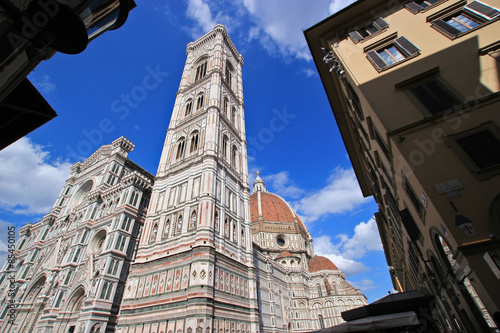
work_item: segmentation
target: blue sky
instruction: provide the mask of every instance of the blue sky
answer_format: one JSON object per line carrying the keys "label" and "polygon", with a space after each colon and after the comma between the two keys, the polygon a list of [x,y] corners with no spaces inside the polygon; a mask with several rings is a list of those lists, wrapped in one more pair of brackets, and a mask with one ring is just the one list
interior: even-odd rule
{"label": "blue sky", "polygon": [[[84,159],[101,146],[123,135],[137,145],[128,157],[155,175],[184,64],[186,45],[221,23],[225,25],[230,37],[245,60],[243,68],[243,82],[250,176],[252,184],[258,169],[268,190],[285,198],[303,219],[313,237],[316,254],[328,257],[346,274],[347,280],[365,293],[371,302],[387,294],[392,287],[376,224],[372,218],[378,207],[373,199],[362,197],[325,93],[305,41],[302,31],[327,17],[351,2],[342,0],[208,1],[199,0],[177,1],[135,0],[138,6],[131,12],[125,25],[117,30],[107,32],[92,42],[83,53],[76,55],[57,54],[41,64],[28,77],[60,116],[0,152],[0,228],[13,224],[18,228],[28,222],[36,222],[50,210],[68,175],[71,164]],[[0,261],[5,257],[6,239],[0,239]],[[145,90],[144,78],[155,77]]]}

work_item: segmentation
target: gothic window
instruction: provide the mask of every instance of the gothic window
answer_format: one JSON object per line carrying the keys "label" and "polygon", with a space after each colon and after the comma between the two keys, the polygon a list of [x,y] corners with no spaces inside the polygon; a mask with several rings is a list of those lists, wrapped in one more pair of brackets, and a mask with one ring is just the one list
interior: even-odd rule
{"label": "gothic window", "polygon": [[235,168],[236,168],[237,153],[237,149],[236,146],[234,146],[232,147],[231,158],[231,166]]}
{"label": "gothic window", "polygon": [[223,136],[222,145],[222,156],[227,159],[228,142],[228,139],[226,135]]}
{"label": "gothic window", "polygon": [[101,328],[99,323],[97,323],[93,325],[90,331],[90,333],[99,333],[101,332]]}
{"label": "gothic window", "polygon": [[214,227],[216,232],[220,231],[219,230],[219,217],[218,212],[216,209],[214,216]]}
{"label": "gothic window", "polygon": [[168,237],[169,230],[170,226],[170,219],[167,219],[165,223],[164,230],[164,237]]}
{"label": "gothic window", "polygon": [[131,219],[132,220],[130,217],[124,216],[121,226],[121,229],[125,231],[128,231],[130,227],[131,223]]}
{"label": "gothic window", "polygon": [[198,145],[199,135],[197,131],[196,131],[192,133],[190,143],[190,153],[197,151],[198,147]]}
{"label": "gothic window", "polygon": [[181,233],[182,229],[182,215],[179,215],[177,222],[176,231],[176,233],[177,235]]}
{"label": "gothic window", "polygon": [[149,242],[152,242],[156,240],[156,238],[158,230],[158,221],[155,221],[152,229],[150,237]]}
{"label": "gothic window", "polygon": [[197,104],[196,109],[197,111],[201,109],[203,106],[204,100],[204,96],[205,95],[201,94],[199,96],[198,94],[197,100]]}
{"label": "gothic window", "polygon": [[320,284],[318,284],[317,287],[317,292],[319,297],[322,297],[323,296],[322,289]]}
{"label": "gothic window", "polygon": [[62,300],[64,293],[62,292],[60,292],[57,299],[55,304],[54,307],[57,308],[58,308]]}
{"label": "gothic window", "polygon": [[111,295],[112,287],[112,283],[105,281],[103,287],[101,291],[100,298],[102,299],[109,300]]}
{"label": "gothic window", "polygon": [[321,329],[325,328],[325,325],[324,320],[322,315],[320,315],[318,316],[319,324]]}
{"label": "gothic window", "polygon": [[229,237],[229,228],[228,219],[226,218],[224,222],[224,235],[225,237]]}
{"label": "gothic window", "polygon": [[228,116],[228,114],[229,102],[227,97],[225,97],[223,103],[223,111],[224,115]]}
{"label": "gothic window", "polygon": [[242,229],[241,234],[241,242],[242,246],[245,246],[245,234],[244,229]]}
{"label": "gothic window", "polygon": [[185,115],[184,116],[186,117],[190,115],[192,110],[192,101],[191,99],[189,100],[188,101],[186,105],[185,111]]}
{"label": "gothic window", "polygon": [[233,242],[237,243],[237,228],[236,223],[237,222],[233,221]]}
{"label": "gothic window", "polygon": [[139,192],[137,191],[133,191],[130,197],[129,204],[135,207],[136,207],[137,202],[139,197]]}
{"label": "gothic window", "polygon": [[207,66],[207,62],[205,61],[203,62],[197,66],[195,78],[195,82],[201,79],[206,76]]}
{"label": "gothic window", "polygon": [[196,228],[196,223],[197,215],[195,210],[193,210],[193,211],[190,218],[190,223],[189,228],[192,229]]}
{"label": "gothic window", "polygon": [[225,77],[225,81],[229,87],[231,87],[232,79],[232,72],[234,71],[233,67],[229,61],[227,61],[226,64]]}
{"label": "gothic window", "polygon": [[176,160],[178,160],[182,158],[184,154],[185,144],[185,139],[186,138],[182,137],[177,141],[177,147]]}
{"label": "gothic window", "polygon": [[231,112],[231,121],[234,126],[236,123],[236,111],[234,107],[232,107]]}

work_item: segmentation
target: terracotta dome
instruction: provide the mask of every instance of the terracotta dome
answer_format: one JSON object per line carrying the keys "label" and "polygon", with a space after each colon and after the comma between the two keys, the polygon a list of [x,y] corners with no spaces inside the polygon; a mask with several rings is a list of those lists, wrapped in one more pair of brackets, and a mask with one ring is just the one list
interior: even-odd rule
{"label": "terracotta dome", "polygon": [[310,259],[309,264],[309,272],[313,273],[316,272],[324,270],[338,270],[338,269],[334,263],[326,257],[315,255],[314,257]]}
{"label": "terracotta dome", "polygon": [[297,257],[291,253],[290,252],[285,250],[286,251],[281,252],[275,259],[275,260],[278,259],[288,257]]}
{"label": "terracotta dome", "polygon": [[[259,191],[251,194],[250,199],[251,223],[260,221],[279,222],[296,223],[303,232],[307,232],[306,228],[298,216],[286,202],[286,201],[279,196],[268,192]],[[259,209],[259,200],[260,202],[260,212]]]}

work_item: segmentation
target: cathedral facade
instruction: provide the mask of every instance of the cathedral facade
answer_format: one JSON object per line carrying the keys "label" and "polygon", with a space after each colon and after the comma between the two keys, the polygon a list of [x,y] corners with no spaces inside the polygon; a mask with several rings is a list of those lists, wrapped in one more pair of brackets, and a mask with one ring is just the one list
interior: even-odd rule
{"label": "cathedral facade", "polygon": [[[345,281],[345,276],[329,259],[314,255],[311,236],[298,216],[284,199],[267,191],[261,177],[257,176],[251,195],[248,177],[242,79],[243,58],[236,49],[223,26],[217,25],[213,30],[187,46],[187,58],[155,178],[126,157],[134,147],[124,136],[100,148],[85,161],[76,163],[71,169],[71,175],[52,209],[40,222],[23,226],[15,252],[17,260],[12,266],[7,262],[0,274],[0,291],[3,302],[0,311],[0,328],[2,332],[37,332],[206,333],[306,332],[342,323],[340,312],[368,304],[363,294]],[[15,274],[14,293],[9,275]]]}

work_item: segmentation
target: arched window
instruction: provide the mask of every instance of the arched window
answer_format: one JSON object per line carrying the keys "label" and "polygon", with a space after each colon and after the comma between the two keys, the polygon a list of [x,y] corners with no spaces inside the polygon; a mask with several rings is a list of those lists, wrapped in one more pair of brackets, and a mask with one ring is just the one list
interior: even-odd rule
{"label": "arched window", "polygon": [[227,97],[225,97],[223,103],[223,111],[224,115],[228,116],[228,114],[229,102]]}
{"label": "arched window", "polygon": [[149,242],[152,242],[156,240],[157,233],[158,229],[158,222],[154,222],[154,223],[150,236]]}
{"label": "arched window", "polygon": [[322,289],[320,284],[318,284],[317,287],[318,296],[321,297],[323,296]]}
{"label": "arched window", "polygon": [[167,219],[164,226],[163,236],[165,237],[169,237],[168,236],[170,225],[170,219]]}
{"label": "arched window", "polygon": [[189,99],[186,105],[185,110],[185,114],[184,116],[186,117],[190,115],[192,110],[192,101],[193,100]]}
{"label": "arched window", "polygon": [[233,67],[229,61],[227,61],[226,64],[225,77],[225,81],[229,87],[231,87],[232,79],[232,77]]}
{"label": "arched window", "polygon": [[214,228],[216,232],[219,232],[219,217],[218,212],[216,209],[214,216]]}
{"label": "arched window", "polygon": [[237,228],[236,223],[235,221],[231,222],[233,223],[233,242],[237,243]]}
{"label": "arched window", "polygon": [[198,94],[197,100],[197,104],[196,109],[197,111],[201,109],[203,106],[204,100],[204,96],[205,95],[201,94],[199,96]]}
{"label": "arched window", "polygon": [[325,328],[324,319],[323,321],[323,316],[321,315],[318,316],[319,324],[321,329]]}
{"label": "arched window", "polygon": [[222,142],[222,157],[226,159],[227,159],[228,143],[228,139],[226,135],[224,135]]}
{"label": "arched window", "polygon": [[184,154],[185,144],[185,139],[186,138],[182,137],[177,141],[177,147],[176,160],[180,159],[182,158]]}
{"label": "arched window", "polygon": [[231,112],[231,121],[234,126],[236,123],[236,111],[234,107],[232,107]]}
{"label": "arched window", "polygon": [[197,131],[196,131],[191,134],[190,147],[190,153],[196,152],[198,148],[198,144],[199,136]]}
{"label": "arched window", "polygon": [[195,78],[195,82],[201,79],[206,76],[207,67],[207,63],[208,62],[204,61],[197,66]]}
{"label": "arched window", "polygon": [[176,233],[177,235],[181,233],[182,229],[182,215],[179,215],[177,222],[176,231]]}
{"label": "arched window", "polygon": [[243,228],[242,226],[241,237],[241,244],[244,248],[245,246],[245,233]]}
{"label": "arched window", "polygon": [[231,158],[231,166],[235,168],[236,168],[237,153],[237,149],[236,146],[234,146],[232,147]]}
{"label": "arched window", "polygon": [[193,210],[192,214],[191,215],[190,221],[189,228],[192,229],[196,228],[196,223],[197,215],[196,210]]}
{"label": "arched window", "polygon": [[229,228],[228,219],[226,218],[224,222],[224,235],[225,237],[229,237]]}
{"label": "arched window", "polygon": [[100,298],[103,299],[109,300],[109,299],[111,295],[112,287],[112,283],[105,281],[103,287],[101,291]]}

